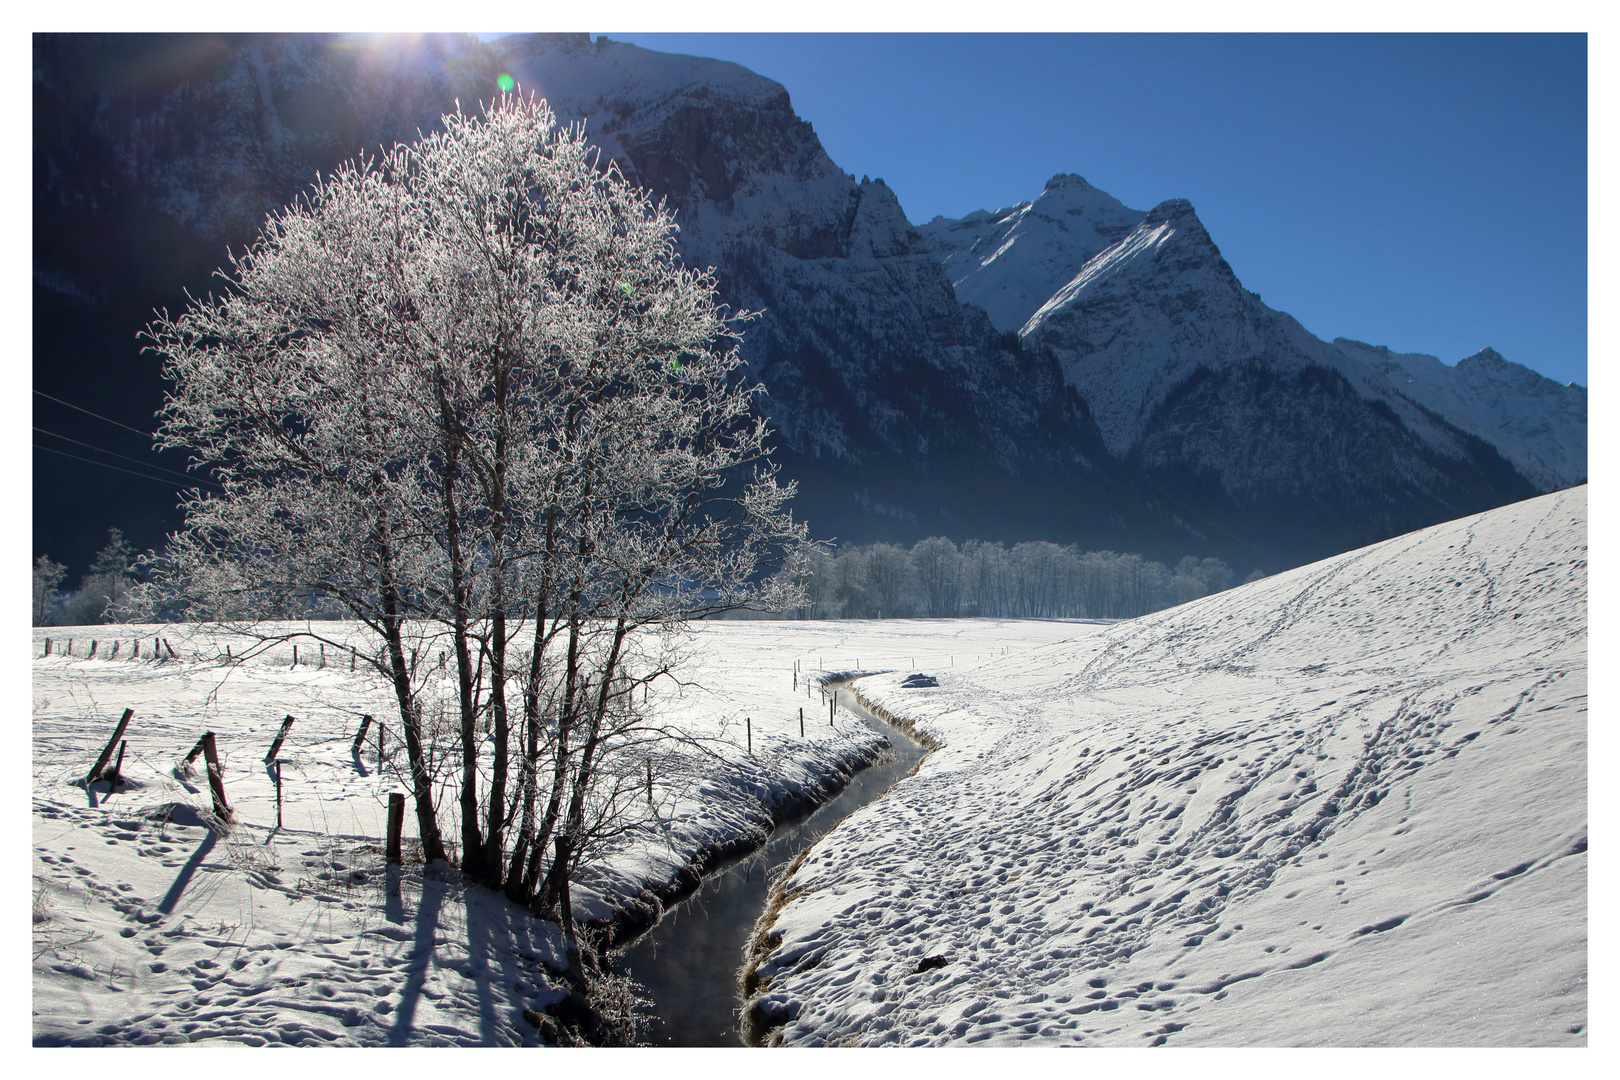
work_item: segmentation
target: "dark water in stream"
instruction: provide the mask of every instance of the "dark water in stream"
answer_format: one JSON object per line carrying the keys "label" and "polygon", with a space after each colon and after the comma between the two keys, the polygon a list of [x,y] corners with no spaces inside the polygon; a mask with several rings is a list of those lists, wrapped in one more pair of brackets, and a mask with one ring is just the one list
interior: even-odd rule
{"label": "dark water in stream", "polygon": [[743,1046],[736,1010],[740,1005],[737,974],[743,963],[743,950],[765,903],[770,877],[854,810],[881,796],[897,780],[908,775],[927,751],[859,706],[849,692],[837,690],[837,703],[889,739],[892,748],[879,762],[858,773],[839,796],[803,820],[778,827],[761,850],[707,876],[698,891],[667,914],[659,924],[616,956],[612,969],[630,976],[649,990],[655,1016],[647,1037],[656,1046]]}

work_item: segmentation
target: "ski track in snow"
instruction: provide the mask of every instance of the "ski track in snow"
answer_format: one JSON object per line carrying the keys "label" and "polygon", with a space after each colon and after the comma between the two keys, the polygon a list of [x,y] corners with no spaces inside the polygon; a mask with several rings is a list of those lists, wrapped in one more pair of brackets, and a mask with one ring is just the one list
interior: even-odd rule
{"label": "ski track in snow", "polygon": [[872,705],[908,720],[943,744],[918,772],[826,836],[785,884],[790,900],[775,919],[758,1009],[781,1025],[771,1039],[789,1044],[1386,1045],[1586,1045],[1586,494],[1584,486],[1398,538],[1176,608],[941,676],[938,689],[902,689],[900,674],[862,678],[852,685]]}
{"label": "ski track in snow", "polygon": [[[563,950],[555,929],[451,872],[385,868],[382,847],[388,792],[399,786],[404,755],[386,688],[356,672],[334,648],[322,668],[317,647],[306,642],[294,669],[290,642],[228,670],[215,660],[229,643],[239,659],[244,641],[196,627],[38,627],[33,634],[33,1035],[36,1045],[223,1042],[306,1045],[535,1045],[537,1032],[521,1016],[556,999]],[[915,663],[943,666],[1069,635],[1073,625],[974,620],[953,624],[726,622],[705,625],[692,637],[679,689],[663,679],[652,690],[661,717],[706,741],[707,753],[673,748],[656,763],[657,822],[613,853],[575,889],[580,918],[607,916],[705,851],[764,833],[773,813],[798,798],[840,783],[854,765],[881,752],[883,739],[843,711],[830,723],[812,682],[817,669],[886,669]],[[224,836],[212,829],[207,780],[200,761],[188,774],[176,768],[204,730],[215,730],[235,823]],[[126,707],[134,709],[118,793],[81,783]],[[283,747],[284,828],[275,829],[275,786],[262,757],[287,714],[297,718]],[[388,726],[384,770],[378,773],[375,727],[359,756],[350,747],[363,712]],[[181,659],[150,660],[156,634],[170,640]],[[454,799],[444,799],[446,839],[455,839]],[[315,630],[342,638],[343,626],[315,624]],[[131,660],[130,641],[139,636],[143,659]],[[752,721],[753,755],[746,753],[746,719]],[[407,850],[414,836],[414,817],[407,815]]]}

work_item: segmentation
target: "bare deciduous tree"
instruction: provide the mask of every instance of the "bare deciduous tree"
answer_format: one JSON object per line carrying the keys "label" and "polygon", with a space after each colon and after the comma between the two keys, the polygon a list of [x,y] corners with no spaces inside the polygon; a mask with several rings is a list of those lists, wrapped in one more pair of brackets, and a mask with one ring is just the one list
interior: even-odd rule
{"label": "bare deciduous tree", "polygon": [[[174,388],[162,416],[159,445],[185,447],[213,469],[223,494],[194,496],[159,583],[203,617],[269,616],[312,594],[332,600],[374,635],[373,667],[393,686],[407,747],[419,826],[429,859],[446,856],[440,818],[452,819],[464,872],[572,925],[568,882],[593,841],[624,827],[616,759],[671,734],[639,710],[636,691],[673,662],[656,636],[702,615],[751,606],[774,611],[803,601],[795,582],[806,533],[784,508],[793,488],[777,484],[736,348],[740,320],[717,304],[713,275],[680,265],[672,214],[600,162],[579,129],[559,129],[544,102],[507,95],[475,117],[447,115],[442,132],[347,166],[270,221],[257,241],[224,272],[225,289],[148,329]],[[458,721],[455,807],[435,806],[421,709],[427,693],[452,696]],[[418,662],[431,643],[454,657],[445,670]]]}

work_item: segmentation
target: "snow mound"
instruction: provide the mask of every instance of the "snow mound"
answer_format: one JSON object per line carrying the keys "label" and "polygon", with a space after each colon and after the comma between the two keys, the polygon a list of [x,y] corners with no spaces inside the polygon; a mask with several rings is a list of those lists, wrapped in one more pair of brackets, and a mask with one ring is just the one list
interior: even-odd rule
{"label": "snow mound", "polygon": [[772,925],[754,1014],[778,1025],[772,1041],[803,1044],[1585,1045],[1587,1027],[1586,490],[1583,486],[1412,533],[1173,609],[995,660],[927,689],[901,689],[902,675],[873,676],[854,685],[867,699],[943,744],[911,778],[825,836],[784,884],[789,899]]}

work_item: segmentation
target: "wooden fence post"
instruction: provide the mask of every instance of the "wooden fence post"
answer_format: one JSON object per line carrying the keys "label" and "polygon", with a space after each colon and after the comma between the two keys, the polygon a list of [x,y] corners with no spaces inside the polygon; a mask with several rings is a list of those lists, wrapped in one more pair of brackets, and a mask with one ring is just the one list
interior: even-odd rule
{"label": "wooden fence post", "polygon": [[139,651],[139,646],[140,642],[138,638],[132,642],[133,657],[138,660],[140,658]]}
{"label": "wooden fence post", "polygon": [[89,652],[86,658],[95,658],[98,646],[98,641],[94,638]]}
{"label": "wooden fence post", "polygon": [[747,727],[747,743],[748,753],[751,753],[751,717],[745,718],[745,720]]}
{"label": "wooden fence post", "polygon": [[373,717],[369,714],[364,714],[362,720],[361,724],[353,742],[352,749],[354,756],[358,757],[362,749],[365,737],[370,726],[373,721]]}
{"label": "wooden fence post", "polygon": [[275,759],[294,722],[294,718],[289,715],[284,718],[280,729],[264,759],[267,764]]}
{"label": "wooden fence post", "polygon": [[405,805],[404,793],[394,792],[389,794],[389,803],[387,827],[386,858],[388,863],[399,866],[402,862],[402,834]]}
{"label": "wooden fence post", "polygon": [[804,716],[804,711],[801,706],[799,709],[799,720],[801,732],[801,737],[803,737],[805,733]]}
{"label": "wooden fence post", "polygon": [[206,742],[210,733],[206,733],[198,741],[183,761],[182,768],[189,773],[189,769],[191,765],[200,754],[204,751]]}
{"label": "wooden fence post", "polygon": [[350,670],[351,672],[355,671],[356,667],[357,651],[351,647],[351,663]]}
{"label": "wooden fence post", "polygon": [[324,643],[320,643],[320,659],[319,668],[324,669],[326,665],[326,656]]}
{"label": "wooden fence post", "polygon": [[47,656],[51,655],[52,641],[49,637],[46,637],[44,645],[44,651],[43,656]]}
{"label": "wooden fence post", "polygon": [[166,638],[163,641],[164,646],[168,651],[171,658],[178,659],[178,654],[173,648],[172,643],[168,642]]}
{"label": "wooden fence post", "polygon": [[222,771],[218,758],[214,733],[210,731],[203,736],[203,750],[215,812],[222,820],[230,820],[232,813],[226,798],[223,786]]}
{"label": "wooden fence post", "polygon": [[112,756],[114,749],[122,738],[130,720],[133,714],[133,709],[127,707],[112,736],[101,753],[92,769],[86,776],[85,785],[87,787],[96,780]]}
{"label": "wooden fence post", "polygon": [[378,722],[378,750],[377,767],[380,776],[384,765],[384,749],[385,727],[381,722]]}
{"label": "wooden fence post", "polygon": [[829,708],[829,725],[833,727],[834,719],[835,700],[830,696],[828,700]]}
{"label": "wooden fence post", "polygon": [[283,823],[282,810],[282,764],[278,757],[274,762],[276,790],[277,828],[281,828]]}
{"label": "wooden fence post", "polygon": [[115,640],[112,652],[110,655],[109,659],[116,659],[120,649],[121,642]]}
{"label": "wooden fence post", "polygon": [[127,740],[120,740],[118,755],[109,778],[109,791],[114,790],[120,781],[121,775],[121,767],[127,745]]}
{"label": "wooden fence post", "polygon": [[293,651],[292,666],[295,667],[298,665],[298,647],[296,643],[293,646]]}

